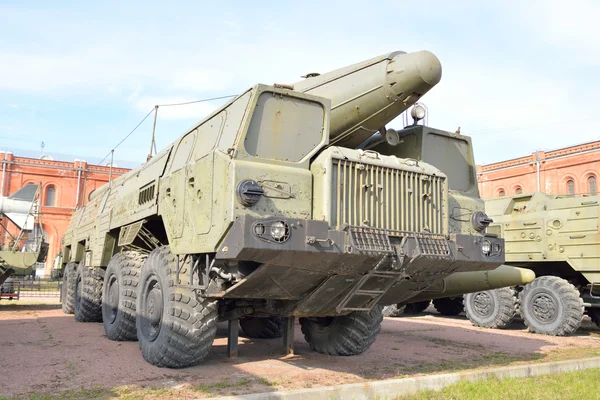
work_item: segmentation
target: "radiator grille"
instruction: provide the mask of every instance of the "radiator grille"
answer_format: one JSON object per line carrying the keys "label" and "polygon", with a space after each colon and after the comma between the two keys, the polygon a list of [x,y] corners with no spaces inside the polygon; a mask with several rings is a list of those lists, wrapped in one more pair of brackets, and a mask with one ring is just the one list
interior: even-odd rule
{"label": "radiator grille", "polygon": [[344,160],[333,159],[331,217],[333,226],[341,227],[343,224],[375,227],[395,231],[421,232],[428,229],[431,233],[445,234],[444,214],[445,204],[445,178],[437,176]]}

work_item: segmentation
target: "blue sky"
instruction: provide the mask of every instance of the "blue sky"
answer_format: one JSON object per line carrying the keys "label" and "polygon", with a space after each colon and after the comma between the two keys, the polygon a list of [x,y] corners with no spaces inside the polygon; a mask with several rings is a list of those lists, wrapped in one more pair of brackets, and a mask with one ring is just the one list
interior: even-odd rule
{"label": "blue sky", "polygon": [[[430,110],[429,125],[453,131],[461,125],[461,132],[473,138],[477,163],[483,164],[525,155],[538,149],[550,149],[600,138],[600,114],[598,110],[600,87],[600,3],[591,1],[421,1],[365,1],[240,2],[189,2],[119,1],[90,2],[0,1],[0,150],[13,149],[39,150],[43,140],[47,152],[71,154],[83,159],[101,158],[129,132],[155,104],[186,101],[239,93],[256,83],[293,83],[309,71],[323,72],[391,51],[431,50],[440,58],[443,68],[442,82],[422,99]],[[162,148],[223,102],[218,101],[190,106],[160,109],[157,127],[157,146]],[[148,152],[152,122],[150,118],[114,153],[117,159],[142,163]],[[401,128],[400,119],[389,127]]]}

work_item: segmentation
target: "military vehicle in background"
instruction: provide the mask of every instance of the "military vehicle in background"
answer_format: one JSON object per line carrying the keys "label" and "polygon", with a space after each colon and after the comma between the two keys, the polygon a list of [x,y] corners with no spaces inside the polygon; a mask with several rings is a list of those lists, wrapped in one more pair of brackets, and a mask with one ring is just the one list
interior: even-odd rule
{"label": "military vehicle in background", "polygon": [[519,311],[530,332],[551,335],[565,335],[575,332],[579,327],[586,312],[596,324],[600,327],[600,196],[581,197],[558,195],[549,195],[539,192],[486,200],[486,210],[494,220],[487,230],[505,239],[506,247],[506,260],[508,264],[531,269],[538,276],[532,283],[490,291],[481,291],[465,296],[465,307],[467,315],[474,325],[493,328],[504,328]]}
{"label": "military vehicle in background", "polygon": [[[218,320],[240,321],[243,332],[252,337],[280,337],[285,316],[287,328],[297,316],[306,340],[315,351],[333,355],[356,355],[368,349],[380,331],[382,305],[404,302],[454,272],[492,270],[504,262],[504,240],[483,234],[489,222],[478,194],[470,138],[416,124],[400,130],[387,129],[386,125],[415,103],[441,79],[441,64],[433,54],[425,51],[413,53],[394,52],[322,75],[310,73],[305,80],[292,85],[255,85],[210,115],[145,164],[93,192],[87,205],[74,213],[65,234],[62,252],[67,290],[62,309],[74,313],[77,321],[103,321],[107,336],[114,340],[138,340],[144,359],[157,366],[183,367],[200,363],[211,349]],[[412,108],[417,122],[422,108]]]}
{"label": "military vehicle in background", "polygon": [[40,214],[38,209],[39,185],[33,184],[28,184],[8,197],[0,196],[0,232],[2,236],[0,243],[0,285],[16,272],[22,274],[28,271],[38,262],[45,262],[48,246],[43,237],[40,225]]}

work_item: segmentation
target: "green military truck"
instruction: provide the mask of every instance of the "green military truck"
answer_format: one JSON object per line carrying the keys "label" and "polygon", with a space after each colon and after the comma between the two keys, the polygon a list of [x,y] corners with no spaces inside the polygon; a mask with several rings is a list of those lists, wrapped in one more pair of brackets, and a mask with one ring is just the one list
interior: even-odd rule
{"label": "green military truck", "polygon": [[382,305],[399,303],[413,297],[453,272],[492,270],[504,262],[504,240],[483,234],[489,221],[476,191],[475,167],[469,138],[416,124],[397,131],[385,126],[417,101],[441,79],[441,64],[433,54],[423,51],[414,53],[394,52],[325,74],[309,74],[305,80],[292,85],[255,85],[210,115],[146,163],[92,193],[87,205],[74,213],[64,237],[63,256],[66,291],[62,310],[74,313],[77,321],[102,321],[109,340],[138,340],[144,358],[155,366],[183,367],[200,363],[211,349],[218,321],[239,321],[243,331],[251,337],[279,337],[284,327],[289,330],[297,316],[305,338],[313,350],[330,355],[356,355],[369,348],[380,331]]}
{"label": "green military truck", "polygon": [[531,269],[538,276],[532,283],[490,291],[477,292],[465,296],[465,307],[468,318],[476,325],[493,328],[504,328],[519,311],[530,332],[551,335],[565,335],[575,332],[580,326],[585,313],[600,327],[600,196],[579,197],[537,193],[486,200],[486,210],[494,220],[487,230],[505,239],[506,247],[506,260],[508,264]]}

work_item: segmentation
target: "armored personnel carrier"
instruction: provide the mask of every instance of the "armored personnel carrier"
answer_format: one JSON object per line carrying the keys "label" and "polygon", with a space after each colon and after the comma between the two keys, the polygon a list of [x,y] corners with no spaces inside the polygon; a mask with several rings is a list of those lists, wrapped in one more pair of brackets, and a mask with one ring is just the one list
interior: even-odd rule
{"label": "armored personnel carrier", "polygon": [[565,335],[575,332],[579,327],[586,312],[596,324],[600,325],[600,196],[581,197],[553,195],[537,193],[486,200],[486,210],[495,221],[487,230],[505,239],[506,247],[506,260],[508,264],[531,269],[538,277],[529,284],[489,291],[481,291],[465,296],[465,307],[467,315],[475,325],[493,328],[504,328],[519,311],[530,332],[551,335]]}
{"label": "armored personnel carrier", "polygon": [[453,272],[492,270],[504,262],[504,240],[483,234],[489,222],[477,193],[470,139],[416,124],[397,131],[385,126],[417,101],[441,79],[441,66],[434,54],[424,51],[413,53],[390,53],[325,74],[309,74],[305,80],[292,85],[256,85],[214,112],[146,163],[92,193],[88,204],[73,214],[63,240],[66,292],[63,311],[73,312],[78,321],[102,321],[109,340],[138,340],[144,358],[155,366],[184,367],[203,361],[215,338],[217,321],[239,321],[243,331],[251,337],[277,337],[297,316],[308,344],[317,352],[334,355],[356,355],[368,349],[378,336],[382,319],[381,306],[406,301]]}

